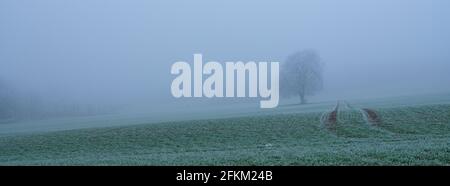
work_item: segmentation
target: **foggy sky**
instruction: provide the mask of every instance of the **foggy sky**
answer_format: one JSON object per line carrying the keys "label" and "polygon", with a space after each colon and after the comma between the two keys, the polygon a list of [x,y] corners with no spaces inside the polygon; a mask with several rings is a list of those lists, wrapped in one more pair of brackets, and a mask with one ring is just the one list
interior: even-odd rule
{"label": "foggy sky", "polygon": [[156,1],[70,0],[1,0],[0,5],[0,78],[22,91],[32,92],[49,101],[71,101],[84,103],[159,104],[177,101],[170,95],[170,85],[175,76],[170,74],[170,66],[177,61],[193,62],[193,53],[202,53],[205,61],[284,61],[288,55],[299,50],[310,48],[317,49],[325,63],[325,90],[317,96],[325,98],[338,98],[442,92],[450,91],[450,0],[353,0],[263,1],[259,0],[245,1],[238,0],[224,1],[174,1],[160,0]]}

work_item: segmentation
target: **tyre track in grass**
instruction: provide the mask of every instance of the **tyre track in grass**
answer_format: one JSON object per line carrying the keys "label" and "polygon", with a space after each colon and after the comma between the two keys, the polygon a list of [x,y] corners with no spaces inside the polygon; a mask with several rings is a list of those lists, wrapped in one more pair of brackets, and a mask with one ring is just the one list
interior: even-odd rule
{"label": "tyre track in grass", "polygon": [[354,110],[358,110],[362,115],[367,124],[371,125],[372,126],[380,126],[382,121],[381,122],[381,117],[374,109],[366,108],[356,108],[350,105],[347,101],[343,101],[343,103],[347,109]]}
{"label": "tyre track in grass", "polygon": [[394,133],[388,130],[387,130],[382,127],[382,122],[381,115],[373,109],[367,108],[356,108],[352,106],[346,101],[345,102],[345,103],[349,109],[350,108],[356,110],[358,110],[361,114],[363,118],[368,125],[372,130],[380,131],[391,135],[394,135]]}
{"label": "tyre track in grass", "polygon": [[335,106],[331,111],[327,111],[322,114],[321,119],[321,124],[329,131],[335,134],[336,134],[337,124],[337,117],[340,103],[338,100]]}
{"label": "tyre track in grass", "polygon": [[340,109],[341,110],[352,110],[359,111],[361,114],[363,118],[371,129],[374,130],[381,131],[390,134],[394,134],[392,132],[382,128],[382,120],[380,114],[373,109],[367,108],[358,108],[354,107],[351,105],[346,101],[337,101],[336,105],[335,106],[331,111],[327,111],[323,113],[320,119],[321,124],[330,132],[334,134],[337,134],[338,117]]}
{"label": "tyre track in grass", "polygon": [[375,110],[367,108],[362,108],[361,110],[363,115],[366,119],[366,121],[370,124],[374,126],[380,126],[381,124],[381,118],[380,116]]}

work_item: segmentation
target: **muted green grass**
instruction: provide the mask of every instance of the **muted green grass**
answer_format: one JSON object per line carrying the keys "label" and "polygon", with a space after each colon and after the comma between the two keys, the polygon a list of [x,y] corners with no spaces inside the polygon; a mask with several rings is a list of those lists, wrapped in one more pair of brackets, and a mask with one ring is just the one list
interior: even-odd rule
{"label": "muted green grass", "polygon": [[266,116],[244,117],[227,119],[199,120],[103,128],[84,129],[0,137],[0,165],[450,165],[450,104],[374,109],[381,114],[382,122],[379,127],[369,126],[356,108],[339,111],[336,132],[330,132],[320,122],[321,113],[278,114]]}

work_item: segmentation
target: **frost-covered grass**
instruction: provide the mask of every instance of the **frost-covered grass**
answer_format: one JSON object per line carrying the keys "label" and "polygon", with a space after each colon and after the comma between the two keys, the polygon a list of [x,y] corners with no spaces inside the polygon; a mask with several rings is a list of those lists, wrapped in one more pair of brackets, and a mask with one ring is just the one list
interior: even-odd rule
{"label": "frost-covered grass", "polygon": [[56,131],[44,133],[24,134],[0,137],[0,165],[450,165],[450,104],[406,106],[373,109],[381,115],[382,123],[377,127],[367,124],[357,109],[348,109],[339,111],[337,127],[335,133],[324,128],[320,122],[321,112],[313,112],[250,116],[233,118],[181,121],[150,124]]}

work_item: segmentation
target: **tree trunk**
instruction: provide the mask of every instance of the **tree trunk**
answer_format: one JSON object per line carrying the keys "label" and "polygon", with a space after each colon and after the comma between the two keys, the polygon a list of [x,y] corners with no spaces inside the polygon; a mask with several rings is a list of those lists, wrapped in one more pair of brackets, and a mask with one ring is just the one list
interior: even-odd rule
{"label": "tree trunk", "polygon": [[302,93],[299,94],[300,98],[300,104],[306,104],[307,102],[305,98],[305,95]]}

